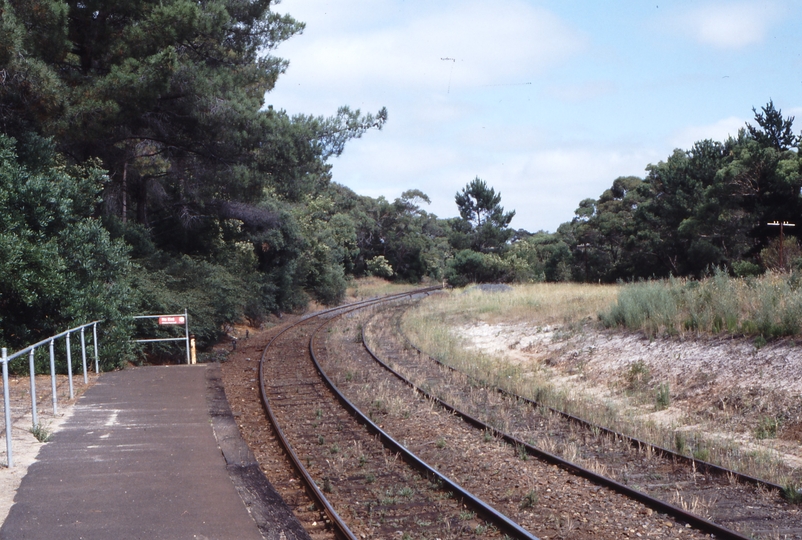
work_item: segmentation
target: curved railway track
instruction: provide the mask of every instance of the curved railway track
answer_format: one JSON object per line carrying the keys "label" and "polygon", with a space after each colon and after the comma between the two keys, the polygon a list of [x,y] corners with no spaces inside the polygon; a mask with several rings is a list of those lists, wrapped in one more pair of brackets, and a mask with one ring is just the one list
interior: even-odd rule
{"label": "curved railway track", "polygon": [[[339,538],[387,538],[410,531],[430,533],[432,538],[455,538],[480,535],[498,536],[500,529],[516,538],[536,538],[462,490],[458,486],[417,462],[417,471],[398,459],[401,454],[406,461],[415,462],[414,458],[366,418],[360,420],[372,429],[367,430],[340,403],[347,403],[317,367],[313,342],[315,334],[341,314],[375,302],[369,301],[317,314],[290,326],[273,338],[264,351],[260,369],[260,385],[265,407],[282,444],[317,502],[327,515],[327,522]],[[491,521],[477,520],[475,512]]]}
{"label": "curved railway track", "polygon": [[[313,522],[312,530],[343,538],[446,538],[507,536],[517,538],[555,537],[586,538],[617,537],[689,538],[706,536],[685,524],[694,523],[716,533],[716,537],[744,538],[730,531],[701,524],[696,517],[668,518],[664,511],[676,515],[671,508],[647,506],[612,491],[553,461],[521,457],[524,444],[505,445],[492,431],[472,429],[419,394],[402,389],[399,382],[370,358],[352,333],[350,314],[359,309],[407,297],[408,293],[320,312],[284,329],[265,347],[259,369],[260,386],[265,408],[296,467],[327,516],[321,523]],[[395,416],[382,409],[381,400],[375,397],[391,387],[405,411]],[[342,405],[367,412],[357,421]],[[462,483],[488,502],[471,498],[470,492],[459,492]],[[344,386],[350,397],[338,396],[335,384]],[[420,457],[402,456],[406,447],[413,449]],[[451,472],[450,477],[438,477],[438,471]],[[388,433],[398,433],[399,444]],[[420,430],[421,420],[428,430]]]}
{"label": "curved railway track", "polygon": [[[551,453],[569,454],[573,463],[566,465],[589,477],[594,475],[587,467],[604,473],[604,477],[596,480],[642,501],[651,507],[674,515],[718,536],[745,537],[728,529],[716,530],[718,526],[730,527],[754,538],[802,538],[802,515],[797,505],[790,504],[782,498],[780,486],[683,455],[612,431],[469,377],[430,357],[412,345],[400,330],[398,322],[402,309],[389,309],[374,315],[363,334],[363,342],[371,329],[374,347],[364,344],[374,358],[406,383],[432,394],[459,406],[465,419],[475,425],[556,463],[562,462]],[[577,467],[576,462],[584,463],[585,467]],[[544,446],[552,452],[543,452]]]}

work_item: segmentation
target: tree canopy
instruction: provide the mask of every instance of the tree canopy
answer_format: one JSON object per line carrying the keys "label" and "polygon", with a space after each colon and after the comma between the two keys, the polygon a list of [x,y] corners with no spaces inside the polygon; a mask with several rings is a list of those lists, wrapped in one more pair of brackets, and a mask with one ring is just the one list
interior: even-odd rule
{"label": "tree canopy", "polygon": [[[410,282],[445,278],[455,286],[477,281],[611,281],[670,276],[700,276],[716,267],[740,276],[779,268],[779,239],[767,222],[779,220],[802,224],[802,169],[792,117],[784,117],[772,102],[754,112],[754,121],[724,142],[705,140],[647,167],[645,177],[619,177],[599,197],[580,200],[574,217],[553,233],[510,230],[515,211],[504,212],[500,194],[477,176],[454,196],[460,217],[441,219],[425,210],[430,197],[411,187],[394,200],[365,197],[331,181],[331,158],[342,153],[349,141],[387,122],[386,109],[368,115],[344,106],[329,116],[291,115],[264,102],[288,64],[272,54],[280,43],[303,31],[303,23],[271,11],[272,0],[0,0],[0,345],[16,347],[91,319],[105,319],[118,344],[136,331],[132,314],[188,310],[201,348],[216,341],[227,326],[245,319],[257,324],[271,313],[303,308],[311,298],[330,305],[342,300],[350,278],[372,274]],[[780,266],[802,267],[794,230],[781,247],[792,259]],[[108,367],[122,364],[138,352],[126,344]],[[149,355],[170,355],[170,349],[153,347]]]}
{"label": "tree canopy", "polygon": [[501,193],[497,193],[482,180],[478,176],[456,194],[455,199],[463,223],[461,227],[468,235],[471,248],[480,252],[493,252],[502,250],[507,240],[511,238],[513,233],[508,227],[515,214],[515,210],[505,213],[501,204]]}

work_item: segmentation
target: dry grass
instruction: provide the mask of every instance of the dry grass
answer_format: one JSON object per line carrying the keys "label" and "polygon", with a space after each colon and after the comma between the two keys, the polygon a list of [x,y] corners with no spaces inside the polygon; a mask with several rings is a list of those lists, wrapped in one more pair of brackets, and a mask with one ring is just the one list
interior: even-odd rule
{"label": "dry grass", "polygon": [[422,309],[429,309],[447,317],[451,322],[460,323],[468,320],[492,323],[502,321],[508,323],[514,323],[524,321],[539,325],[568,324],[597,319],[599,313],[609,308],[616,299],[621,288],[619,285],[603,285],[556,283],[543,284],[517,285],[512,292],[502,293],[487,293],[476,287],[455,290],[428,300]]}
{"label": "dry grass", "polygon": [[[513,291],[501,293],[484,293],[477,289],[444,293],[430,298],[408,311],[403,320],[404,332],[421,348],[440,360],[490,385],[498,386],[614,430],[709,461],[781,484],[787,480],[787,470],[778,466],[778,455],[770,450],[762,451],[698,431],[697,419],[685,411],[670,425],[659,425],[643,416],[644,406],[642,396],[633,396],[619,388],[600,387],[593,391],[593,381],[588,381],[580,387],[573,384],[560,386],[554,385],[555,369],[538,362],[526,364],[511,361],[503,354],[488,354],[470,346],[453,331],[454,326],[480,322],[497,325],[525,323],[533,327],[544,326],[559,327],[563,334],[582,332],[583,326],[591,322],[597,324],[597,315],[613,303],[622,287],[567,284],[538,284],[515,287]],[[650,389],[648,409],[654,411],[654,396]],[[678,432],[684,446],[676,449]]]}
{"label": "dry grass", "polygon": [[672,279],[634,283],[623,288],[615,305],[601,313],[601,318],[608,327],[619,326],[642,331],[648,335],[668,335],[723,334],[757,336],[764,340],[778,337],[798,335],[802,329],[802,297],[799,274],[767,274],[758,278],[732,278],[725,271],[717,270],[713,275],[703,280]]}
{"label": "dry grass", "polygon": [[399,293],[428,285],[424,284],[394,283],[378,277],[367,277],[358,279],[352,280],[346,290],[346,302],[350,302],[385,295]]}

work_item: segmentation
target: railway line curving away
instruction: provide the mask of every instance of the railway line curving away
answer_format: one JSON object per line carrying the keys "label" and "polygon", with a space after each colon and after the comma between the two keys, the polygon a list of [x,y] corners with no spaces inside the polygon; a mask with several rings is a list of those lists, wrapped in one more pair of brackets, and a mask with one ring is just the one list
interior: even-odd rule
{"label": "railway line curving away", "polygon": [[[223,365],[230,372],[226,390],[246,438],[262,464],[262,470],[289,502],[312,538],[638,538],[748,538],[742,534],[659,499],[652,500],[649,494],[550,455],[531,444],[544,437],[535,430],[541,423],[556,433],[554,414],[503,394],[480,386],[411,349],[396,329],[397,310],[376,306],[402,305],[412,296],[407,293],[319,312],[280,329],[263,349],[261,363],[256,368],[256,343],[248,356]],[[631,442],[605,443],[605,433],[587,434],[575,426],[573,438],[620,455],[622,445],[632,449]],[[472,424],[437,402],[434,397],[460,396],[459,403],[473,403]],[[379,364],[362,342],[367,335],[375,356],[391,365],[418,387],[414,389]],[[264,412],[259,411],[254,382],[257,369]],[[635,450],[648,468],[654,451]],[[251,377],[242,389],[231,387],[235,378]],[[276,441],[282,439],[283,458],[275,457]],[[694,481],[707,481],[707,472],[693,476]],[[503,409],[511,413],[510,420],[500,420]],[[674,460],[674,469],[689,468]],[[558,446],[565,435],[556,434]],[[749,482],[735,481],[740,488]],[[267,416],[274,425],[265,426]]]}

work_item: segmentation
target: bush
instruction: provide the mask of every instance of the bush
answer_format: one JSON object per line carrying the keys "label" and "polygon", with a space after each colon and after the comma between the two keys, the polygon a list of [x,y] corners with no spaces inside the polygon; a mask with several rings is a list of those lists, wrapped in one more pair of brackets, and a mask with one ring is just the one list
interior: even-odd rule
{"label": "bush", "polygon": [[[122,241],[113,239],[93,215],[102,186],[107,179],[103,171],[94,166],[68,167],[59,163],[59,157],[43,143],[35,166],[22,165],[17,159],[13,140],[0,134],[0,345],[15,351],[72,327],[95,320],[105,321],[99,326],[102,368],[106,370],[119,367],[132,357],[133,349],[129,341],[131,321],[128,315],[136,304],[136,296],[129,278],[130,263],[128,249]],[[43,356],[37,362],[37,370],[45,370],[50,360]]]}
{"label": "bush", "polygon": [[799,287],[799,278],[796,274],[766,275],[761,277],[737,278],[730,277],[723,271],[717,270],[712,277],[699,281],[673,279],[635,283],[622,287],[615,305],[598,316],[607,327],[619,326],[642,331],[649,335],[661,333],[670,335],[685,332],[725,333],[758,336],[768,339],[799,334],[802,329],[802,291]]}
{"label": "bush", "polygon": [[385,278],[389,278],[394,274],[392,267],[387,259],[382,255],[378,255],[366,261],[368,276],[375,276]]}
{"label": "bush", "polygon": [[448,263],[446,271],[446,278],[453,287],[463,287],[470,283],[488,283],[507,282],[511,281],[510,265],[495,254],[486,254],[468,250],[461,250]]}

